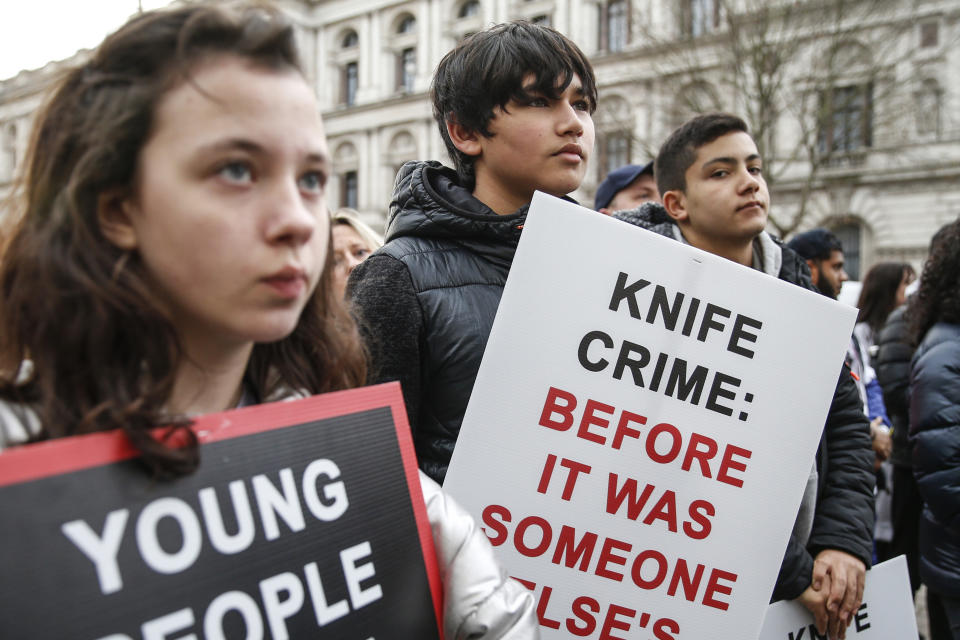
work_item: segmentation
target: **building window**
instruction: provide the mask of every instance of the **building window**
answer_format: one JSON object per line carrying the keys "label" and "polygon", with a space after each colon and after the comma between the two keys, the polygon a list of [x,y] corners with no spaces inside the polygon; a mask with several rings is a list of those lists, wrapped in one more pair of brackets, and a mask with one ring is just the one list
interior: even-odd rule
{"label": "building window", "polygon": [[416,21],[414,17],[410,15],[406,15],[400,22],[397,28],[397,34],[402,34],[413,33],[416,25]]}
{"label": "building window", "polygon": [[837,226],[832,229],[834,234],[840,242],[842,246],[844,258],[844,269],[852,280],[860,280],[861,262],[861,225],[855,222],[848,222]]}
{"label": "building window", "polygon": [[599,38],[601,50],[607,52],[618,52],[623,50],[628,43],[629,31],[630,6],[628,0],[610,0],[599,5],[600,15],[600,31]]}
{"label": "building window", "polygon": [[356,101],[356,96],[358,85],[358,63],[354,61],[344,65],[343,69],[341,94],[342,98],[341,103],[347,106],[353,106]]}
{"label": "building window", "polygon": [[823,154],[842,153],[854,151],[872,145],[872,83],[861,85],[837,87],[822,94],[822,119],[820,124],[818,144],[819,151]]}
{"label": "building window", "polygon": [[920,90],[917,94],[917,108],[916,112],[917,124],[917,131],[919,135],[939,137],[941,129],[941,112],[942,92],[936,80],[925,80],[922,84]]}
{"label": "building window", "polygon": [[698,37],[714,31],[720,25],[720,0],[686,0],[682,5],[683,12],[682,19],[685,34],[692,37]]}
{"label": "building window", "polygon": [[341,48],[345,49],[349,49],[353,48],[357,46],[359,42],[358,36],[356,32],[351,30],[346,33],[343,37],[341,43]]}
{"label": "building window", "polygon": [[480,11],[480,4],[478,0],[469,0],[460,7],[457,17],[461,19],[479,15]]}
{"label": "building window", "polygon": [[358,171],[348,171],[343,174],[341,191],[340,206],[354,209],[358,208]]}
{"label": "building window", "polygon": [[598,182],[602,180],[611,172],[630,163],[632,135],[628,132],[621,131],[605,134],[600,147],[599,170]]}
{"label": "building window", "polygon": [[413,47],[404,49],[397,55],[397,91],[412,92],[414,89],[414,84],[416,72],[416,51]]}
{"label": "building window", "polygon": [[939,40],[938,23],[934,22],[929,22],[920,24],[920,46],[924,48],[935,47],[939,44]]}

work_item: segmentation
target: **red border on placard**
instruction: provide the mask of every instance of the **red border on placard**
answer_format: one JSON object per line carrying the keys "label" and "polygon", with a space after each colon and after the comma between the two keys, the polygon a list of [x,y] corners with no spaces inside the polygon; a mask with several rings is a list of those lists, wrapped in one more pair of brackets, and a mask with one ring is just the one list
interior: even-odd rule
{"label": "red border on placard", "polygon": [[438,562],[431,529],[422,492],[416,458],[405,407],[402,402],[391,404],[394,423],[406,474],[406,478],[415,514],[416,522],[424,557],[440,638],[443,639],[443,595]]}
{"label": "red border on placard", "polygon": [[[438,562],[420,483],[416,459],[400,384],[393,382],[352,390],[334,392],[291,401],[266,404],[201,416],[191,426],[202,445],[282,428],[310,421],[332,418],[382,407],[391,409],[405,475],[412,504],[440,637],[443,638],[442,592]],[[0,487],[36,480],[44,477],[68,473],[134,458],[140,455],[121,430],[89,434],[18,446],[0,452]]]}

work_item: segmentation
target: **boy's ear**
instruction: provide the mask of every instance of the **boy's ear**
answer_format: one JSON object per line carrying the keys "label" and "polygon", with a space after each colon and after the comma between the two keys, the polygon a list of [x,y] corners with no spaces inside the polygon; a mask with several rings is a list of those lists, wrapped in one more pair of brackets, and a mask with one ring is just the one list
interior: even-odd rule
{"label": "boy's ear", "polygon": [[452,119],[446,119],[446,126],[448,134],[455,147],[464,154],[470,156],[480,156],[482,149],[479,132],[470,130]]}
{"label": "boy's ear", "polygon": [[116,188],[105,191],[99,195],[97,203],[97,219],[101,231],[108,241],[121,249],[132,250],[138,246],[137,234],[132,222],[131,215],[135,207],[132,198],[127,189]]}
{"label": "boy's ear", "polygon": [[689,217],[685,195],[683,191],[679,190],[671,190],[664,193],[662,199],[662,203],[668,214],[673,219],[679,223],[686,221]]}

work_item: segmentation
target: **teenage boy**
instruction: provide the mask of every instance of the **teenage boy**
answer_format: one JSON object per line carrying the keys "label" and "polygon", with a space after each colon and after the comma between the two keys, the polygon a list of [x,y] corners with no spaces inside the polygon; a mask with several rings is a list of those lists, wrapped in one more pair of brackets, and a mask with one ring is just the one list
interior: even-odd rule
{"label": "teenage boy", "polygon": [[420,468],[438,482],[443,481],[534,190],[564,197],[580,186],[594,142],[593,114],[597,95],[592,66],[576,45],[554,29],[519,21],[493,27],[468,37],[440,61],[431,86],[434,116],[456,171],[433,161],[407,163],[398,172],[385,235],[387,243],[352,272],[347,291],[371,356],[371,382],[400,380]]}
{"label": "teenage boy", "polygon": [[[622,212],[613,216],[811,290],[809,271],[801,258],[765,232],[769,200],[760,156],[743,120],[729,114],[710,114],[693,118],[674,132],[661,148],[655,162],[655,173],[664,205],[648,203],[635,210]],[[868,426],[849,369],[844,366],[840,374],[814,464],[775,587],[772,600],[798,599],[813,613],[820,634],[829,629],[831,638],[845,637],[846,628],[861,605],[866,565],[870,564],[873,521],[873,485],[872,456]]]}

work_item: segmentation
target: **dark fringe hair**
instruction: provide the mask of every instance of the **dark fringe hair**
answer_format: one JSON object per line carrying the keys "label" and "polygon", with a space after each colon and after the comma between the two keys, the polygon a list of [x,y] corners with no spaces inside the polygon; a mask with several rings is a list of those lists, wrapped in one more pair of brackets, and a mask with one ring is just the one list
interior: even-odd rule
{"label": "dark fringe hair", "polygon": [[896,295],[899,288],[906,278],[915,276],[915,271],[909,263],[897,262],[881,262],[874,265],[867,273],[863,281],[857,304],[859,310],[857,322],[866,322],[875,336],[878,336],[888,316],[897,306]]}
{"label": "dark fringe hair", "polygon": [[457,149],[450,138],[446,126],[448,119],[486,137],[493,136],[488,127],[497,107],[502,109],[512,100],[523,101],[530,98],[524,88],[524,81],[530,74],[534,75],[533,89],[543,95],[556,99],[568,88],[575,74],[579,77],[591,115],[597,106],[597,88],[591,64],[576,44],[555,29],[521,20],[498,25],[467,37],[443,57],[433,77],[431,88],[434,119],[463,186],[472,189],[475,183],[474,159]]}

